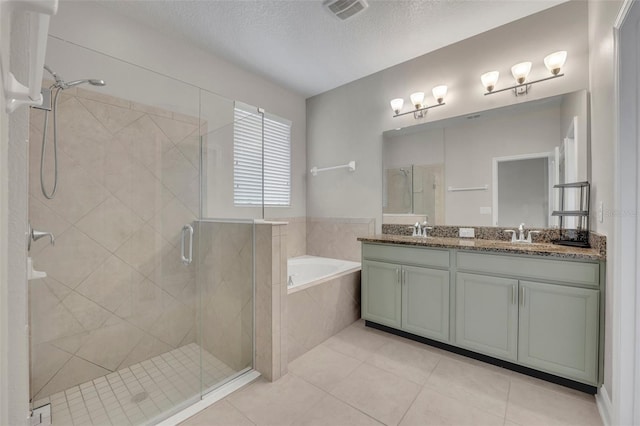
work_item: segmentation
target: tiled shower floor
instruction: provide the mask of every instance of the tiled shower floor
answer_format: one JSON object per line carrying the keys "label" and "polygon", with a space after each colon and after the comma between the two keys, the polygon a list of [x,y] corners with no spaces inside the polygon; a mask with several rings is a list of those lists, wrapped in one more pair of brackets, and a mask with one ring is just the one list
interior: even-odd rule
{"label": "tiled shower floor", "polygon": [[[36,408],[51,402],[52,422],[54,426],[101,425],[137,425],[150,423],[155,419],[159,418],[168,410],[183,403],[189,399],[198,398],[202,389],[207,389],[235,374],[234,370],[206,351],[202,352],[195,342],[155,357],[52,395],[34,402],[33,407]],[[200,359],[202,353],[202,382],[200,371]]]}

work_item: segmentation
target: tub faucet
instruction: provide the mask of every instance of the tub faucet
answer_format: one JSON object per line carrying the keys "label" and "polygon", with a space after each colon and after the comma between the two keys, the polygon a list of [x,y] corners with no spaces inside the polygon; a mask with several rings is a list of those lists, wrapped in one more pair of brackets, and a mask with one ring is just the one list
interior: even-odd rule
{"label": "tub faucet", "polygon": [[27,250],[30,250],[32,242],[34,242],[44,237],[49,237],[51,245],[55,245],[55,239],[54,235],[50,232],[41,231],[33,229],[30,223],[28,224],[27,239]]}

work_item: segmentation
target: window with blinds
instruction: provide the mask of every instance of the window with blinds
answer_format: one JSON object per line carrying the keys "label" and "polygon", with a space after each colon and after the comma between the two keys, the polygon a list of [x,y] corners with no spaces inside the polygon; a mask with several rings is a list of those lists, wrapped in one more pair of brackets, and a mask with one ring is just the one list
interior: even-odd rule
{"label": "window with blinds", "polygon": [[256,108],[248,106],[243,107],[237,104],[234,111],[234,204],[241,206],[261,205],[263,201],[263,171],[264,173],[264,206],[290,206],[291,190],[291,144],[290,140],[291,128],[291,122],[270,114],[264,114],[264,158],[262,140],[262,116],[256,113]]}

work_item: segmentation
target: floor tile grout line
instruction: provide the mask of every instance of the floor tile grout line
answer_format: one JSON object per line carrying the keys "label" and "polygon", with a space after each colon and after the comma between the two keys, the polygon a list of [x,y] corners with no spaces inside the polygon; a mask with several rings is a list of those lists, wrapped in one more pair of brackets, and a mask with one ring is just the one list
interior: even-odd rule
{"label": "floor tile grout line", "polygon": [[[356,410],[366,416],[374,420],[379,423],[384,425],[385,423],[369,414],[363,411],[359,408],[344,400],[338,396],[333,394],[329,391],[322,389],[310,382],[304,378],[296,375],[297,377],[311,385],[321,390],[326,394],[323,398],[327,396],[327,395],[339,401]],[[362,365],[365,362],[361,362]]]}
{"label": "floor tile grout line", "polygon": [[507,398],[505,406],[504,415],[504,423],[506,424],[507,419],[507,415],[509,407],[511,395],[512,379],[511,375],[509,378],[509,385],[507,394]]}
{"label": "floor tile grout line", "polygon": [[[367,361],[364,361],[367,365],[375,367],[392,374],[401,379],[414,383],[419,386],[423,387],[429,379],[439,364],[442,358],[442,356],[438,354],[429,354],[436,356],[437,360],[433,368],[429,372],[424,383],[420,383],[413,380],[413,379],[402,376],[393,371],[382,366],[377,365],[370,362],[374,357],[370,357]],[[375,356],[379,356],[387,360],[393,362],[397,361],[376,351],[374,354]],[[414,348],[415,350],[420,351],[420,348]],[[393,342],[388,343],[392,344]]]}
{"label": "floor tile grout line", "polygon": [[[360,363],[362,363],[366,362],[360,359],[336,350],[326,344],[326,340],[316,347],[321,346],[325,349],[327,349],[337,354],[350,358],[359,362]],[[312,349],[301,355],[295,360],[304,356],[308,353],[315,348],[312,348]]]}
{"label": "floor tile grout line", "polygon": [[303,412],[291,422],[291,424],[295,425],[297,420],[313,409],[314,407],[318,406],[321,402],[327,395],[331,396],[328,392],[321,388],[320,388],[312,383],[309,382],[303,378],[291,373],[292,375],[293,376],[306,383],[322,393],[322,396],[313,404],[307,408],[306,412]]}
{"label": "floor tile grout line", "polygon": [[[38,391],[32,398],[32,401],[36,401],[44,398],[36,398],[39,394],[55,377],[64,367],[66,365],[70,362],[74,355],[72,353],[69,358],[51,377]],[[49,397],[54,394],[59,392],[54,393],[47,396]],[[63,351],[67,353],[69,352]],[[32,361],[31,358],[30,361]],[[61,391],[64,392],[64,390]],[[66,394],[65,397],[66,399]]]}
{"label": "floor tile grout line", "polygon": [[421,386],[420,388],[407,408],[404,413],[401,417],[397,424],[400,425],[406,416],[417,400],[419,396],[423,391],[425,386]]}
{"label": "floor tile grout line", "polygon": [[232,399],[234,395],[239,395],[247,391],[253,387],[258,383],[259,383],[260,379],[254,381],[247,386],[238,389],[225,397],[222,401],[227,401],[230,405],[245,417],[252,423],[255,425],[257,424],[251,420],[246,414],[245,412],[238,407],[233,403]]}

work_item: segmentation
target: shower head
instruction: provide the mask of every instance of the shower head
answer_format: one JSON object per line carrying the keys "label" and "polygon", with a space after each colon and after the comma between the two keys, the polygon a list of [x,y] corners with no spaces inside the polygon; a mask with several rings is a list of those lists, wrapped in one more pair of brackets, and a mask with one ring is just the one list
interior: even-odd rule
{"label": "shower head", "polygon": [[51,89],[56,88],[64,90],[81,84],[87,83],[96,86],[105,86],[106,84],[104,80],[96,79],[87,79],[77,80],[69,82],[65,82],[62,78],[47,65],[46,64],[42,67],[50,74],[54,77],[55,83],[49,88]]}
{"label": "shower head", "polygon": [[81,80],[77,80],[69,82],[64,82],[60,85],[62,89],[66,89],[82,84],[87,83],[96,86],[104,86],[107,84],[103,81],[105,80],[91,79],[85,79]]}
{"label": "shower head", "polygon": [[63,83],[63,81],[57,74],[57,73],[52,70],[48,65],[44,64],[43,68],[53,77],[57,85],[58,84]]}

